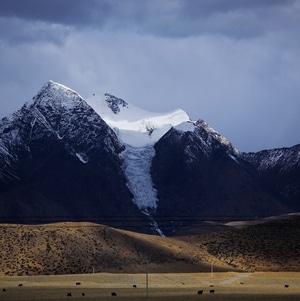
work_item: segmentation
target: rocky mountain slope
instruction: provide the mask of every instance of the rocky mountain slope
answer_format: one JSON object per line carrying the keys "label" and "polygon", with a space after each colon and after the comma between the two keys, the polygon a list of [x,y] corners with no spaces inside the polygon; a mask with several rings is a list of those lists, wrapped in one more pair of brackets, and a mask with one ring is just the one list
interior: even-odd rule
{"label": "rocky mountain slope", "polygon": [[265,150],[255,153],[244,153],[243,158],[252,164],[256,169],[259,175],[269,188],[272,194],[282,201],[287,207],[295,211],[300,211],[300,144],[299,144],[292,147],[269,150]]}
{"label": "rocky mountain slope", "polygon": [[191,121],[186,113],[180,109],[166,113],[147,112],[131,105],[122,99],[109,94],[102,96],[94,95],[86,101],[76,92],[62,85],[49,81],[37,94],[18,111],[0,121],[0,222],[21,223],[39,223],[65,221],[90,221],[140,232],[164,235],[172,235],[184,227],[206,221],[220,222],[241,219],[248,219],[291,212],[300,211],[299,195],[300,187],[300,165],[299,146],[247,154],[239,152],[231,143],[202,120]]}
{"label": "rocky mountain slope", "polygon": [[141,226],[143,226],[143,216],[132,201],[132,195],[127,186],[121,166],[120,153],[124,148],[112,130],[77,93],[63,86],[49,81],[31,101],[26,103],[20,110],[9,117],[2,119],[0,126],[1,137],[0,142],[0,221],[31,223],[65,220],[81,220],[97,221],[101,220],[105,223],[122,227],[124,216],[133,216],[137,219],[141,218]]}
{"label": "rocky mountain slope", "polygon": [[191,224],[207,220],[216,221],[235,219],[245,219],[285,213],[291,210],[278,195],[274,195],[259,173],[255,165],[248,161],[223,137],[214,131],[205,123],[205,122],[199,120],[193,132],[185,132],[179,131],[175,128],[171,130],[158,141],[155,145],[156,154],[153,160],[151,170],[154,184],[158,192],[159,203],[155,213],[155,217],[161,227],[166,227],[165,232],[172,231]]}

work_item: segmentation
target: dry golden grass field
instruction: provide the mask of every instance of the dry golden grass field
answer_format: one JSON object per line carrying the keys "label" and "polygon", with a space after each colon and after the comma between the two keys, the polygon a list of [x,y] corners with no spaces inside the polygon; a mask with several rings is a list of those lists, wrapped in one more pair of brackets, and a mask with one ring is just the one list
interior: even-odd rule
{"label": "dry golden grass field", "polygon": [[[36,300],[44,301],[51,300],[122,300],[135,301],[139,300],[174,301],[210,300],[223,301],[247,301],[251,300],[264,301],[300,301],[300,272],[258,272],[252,273],[220,272],[218,273],[165,273],[161,274],[155,273],[148,273],[148,292],[146,288],[146,274],[118,274],[106,273],[63,275],[33,276],[0,276],[0,300],[6,301],[13,300],[17,301]],[[200,290],[204,290],[202,295],[196,294]],[[112,291],[118,296],[111,296]],[[214,289],[214,293],[209,292]]]}
{"label": "dry golden grass field", "polygon": [[[201,234],[194,229],[188,229],[189,234],[175,237],[163,237],[132,232],[92,223],[73,223],[69,222],[43,225],[20,225],[4,224],[0,225],[0,276],[19,276],[85,274],[93,272],[123,273],[130,274],[143,273],[145,268],[143,262],[146,258],[150,260],[148,269],[153,273],[184,273],[209,272],[212,263],[216,272],[242,271],[247,272],[300,272],[300,215],[291,215],[259,224],[249,225],[244,223],[237,223],[227,226],[227,230]],[[202,225],[200,230],[204,230]]]}

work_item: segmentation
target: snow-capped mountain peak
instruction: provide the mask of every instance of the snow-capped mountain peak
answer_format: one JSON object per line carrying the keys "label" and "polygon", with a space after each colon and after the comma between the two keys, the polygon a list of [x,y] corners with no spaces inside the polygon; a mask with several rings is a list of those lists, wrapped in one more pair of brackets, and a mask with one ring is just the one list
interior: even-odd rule
{"label": "snow-capped mountain peak", "polygon": [[50,79],[39,91],[32,99],[25,104],[25,107],[30,107],[31,105],[38,104],[43,105],[47,107],[54,106],[63,108],[70,109],[77,105],[81,105],[82,103],[87,104],[83,99],[78,93],[71,89],[61,84],[55,82]]}
{"label": "snow-capped mountain peak", "polygon": [[[60,141],[69,152],[73,156],[83,163],[88,163],[89,154],[95,145],[86,151],[82,151],[87,142],[95,141],[99,133],[102,129],[107,132],[107,136],[102,146],[108,150],[114,152],[118,149],[120,152],[123,147],[112,130],[94,111],[78,93],[63,85],[54,82],[50,80],[43,86],[33,98],[25,103],[22,108],[6,118],[3,118],[0,123],[0,161],[6,162],[0,168],[0,178],[13,178],[8,176],[6,171],[14,165],[20,159],[15,149],[22,149],[24,154],[31,154],[31,150],[37,145],[42,148],[42,143],[40,142],[48,139]],[[96,129],[90,130],[93,125],[97,125]]]}
{"label": "snow-capped mountain peak", "polygon": [[87,99],[88,104],[95,110],[116,133],[122,142],[131,146],[140,147],[148,145],[154,145],[169,129],[182,123],[189,122],[190,118],[186,112],[180,109],[169,112],[163,113],[150,112],[139,108],[133,105],[128,103],[122,99],[116,97],[111,94],[106,93],[104,96],[95,94],[91,97]]}
{"label": "snow-capped mountain peak", "polygon": [[209,125],[208,123],[201,119],[199,119],[195,124],[200,128],[204,130],[207,134],[207,139],[206,144],[210,147],[208,148],[212,148],[212,146],[213,140],[218,141],[221,145],[225,145],[234,155],[239,156],[240,154],[239,150],[234,147],[231,143],[230,141],[229,141],[223,136]]}
{"label": "snow-capped mountain peak", "polygon": [[180,109],[165,113],[155,113],[140,109],[122,99],[110,94],[98,93],[85,100],[76,92],[60,84],[49,80],[38,93],[19,110],[0,121],[0,202],[2,222],[31,222],[44,222],[66,220],[87,220],[164,235],[190,225],[208,216],[225,219],[235,216],[255,217],[299,210],[300,180],[299,162],[300,146],[246,154],[238,152],[230,142],[201,119],[191,122],[187,113]]}

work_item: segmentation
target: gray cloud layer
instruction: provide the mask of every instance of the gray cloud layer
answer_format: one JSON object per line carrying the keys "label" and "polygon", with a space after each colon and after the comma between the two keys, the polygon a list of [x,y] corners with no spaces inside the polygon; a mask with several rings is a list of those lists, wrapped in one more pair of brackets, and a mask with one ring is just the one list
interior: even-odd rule
{"label": "gray cloud layer", "polygon": [[156,111],[172,110],[177,107],[185,109],[193,119],[203,118],[229,139],[240,149],[246,151],[293,145],[299,143],[300,85],[300,39],[300,1],[294,0],[227,0],[154,0],[150,1],[130,0],[50,0],[2,0],[0,8],[0,87],[1,91],[0,118],[17,109],[37,91],[47,80],[52,79],[69,86],[87,97],[98,89],[115,94],[144,108]]}
{"label": "gray cloud layer", "polygon": [[238,38],[252,37],[269,31],[288,30],[293,30],[298,23],[298,13],[294,11],[297,0],[262,0],[258,1],[232,0],[228,1],[220,0],[165,0],[161,1],[155,0],[150,1],[130,0],[123,1],[117,0],[90,0],[86,1],[78,0],[29,0],[23,1],[12,0],[8,1],[2,1],[0,9],[0,17],[13,17],[30,21],[51,23],[79,28],[86,27],[101,29],[135,30],[142,33],[149,33],[162,36],[185,37],[211,33],[228,35]]}

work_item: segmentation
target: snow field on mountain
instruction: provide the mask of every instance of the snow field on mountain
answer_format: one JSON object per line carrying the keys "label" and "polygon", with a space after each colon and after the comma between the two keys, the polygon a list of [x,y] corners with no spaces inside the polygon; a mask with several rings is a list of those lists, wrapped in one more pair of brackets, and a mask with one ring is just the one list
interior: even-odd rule
{"label": "snow field on mountain", "polygon": [[115,131],[119,138],[124,144],[139,147],[145,146],[150,144],[154,144],[172,127],[189,121],[189,117],[186,112],[180,109],[165,113],[160,113],[145,111],[125,102],[128,106],[119,106],[120,111],[116,114],[108,107],[108,101],[113,101],[110,99],[114,96],[102,96],[97,94],[87,99],[88,104],[92,106],[96,113]]}

